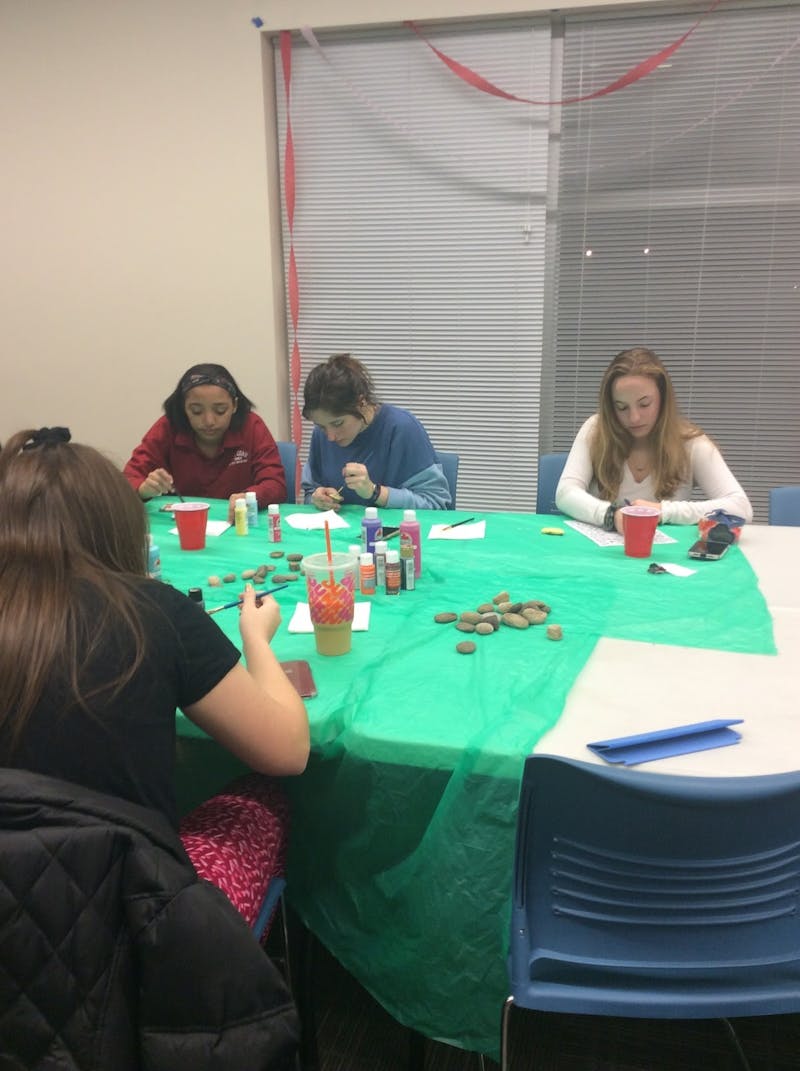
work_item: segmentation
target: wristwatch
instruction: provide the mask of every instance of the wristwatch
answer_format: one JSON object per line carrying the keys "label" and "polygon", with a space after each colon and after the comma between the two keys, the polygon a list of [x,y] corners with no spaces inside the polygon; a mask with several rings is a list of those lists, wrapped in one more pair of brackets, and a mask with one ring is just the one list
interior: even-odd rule
{"label": "wristwatch", "polygon": [[371,496],[367,500],[367,505],[375,505],[381,492],[383,486],[375,482]]}
{"label": "wristwatch", "polygon": [[606,511],[603,521],[603,529],[608,532],[612,532],[615,531],[615,516],[618,506],[614,504],[610,504]]}

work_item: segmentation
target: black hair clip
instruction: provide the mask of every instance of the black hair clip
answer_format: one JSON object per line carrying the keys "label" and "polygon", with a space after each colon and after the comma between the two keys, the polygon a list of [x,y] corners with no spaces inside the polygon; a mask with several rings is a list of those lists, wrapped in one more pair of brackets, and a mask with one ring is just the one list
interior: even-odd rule
{"label": "black hair clip", "polygon": [[64,427],[44,427],[33,433],[30,439],[23,445],[22,450],[26,451],[41,447],[53,447],[61,443],[68,443],[71,439],[71,434],[69,429]]}
{"label": "black hair clip", "polygon": [[666,573],[667,571],[664,567],[659,564],[655,562],[651,562],[647,569],[648,573],[653,574]]}

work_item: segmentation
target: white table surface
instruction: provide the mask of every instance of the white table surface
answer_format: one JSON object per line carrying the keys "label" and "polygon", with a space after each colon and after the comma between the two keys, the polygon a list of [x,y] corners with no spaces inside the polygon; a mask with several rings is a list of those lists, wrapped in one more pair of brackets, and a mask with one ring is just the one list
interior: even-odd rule
{"label": "white table surface", "polygon": [[752,655],[602,638],[571,690],[558,725],[542,737],[534,750],[597,763],[604,762],[586,747],[587,742],[655,730],[721,717],[742,717],[744,722],[734,728],[743,735],[739,744],[640,764],[630,769],[677,774],[712,776],[740,776],[791,771],[800,768],[800,528],[749,526],[742,533],[741,546],[756,573],[773,620],[778,655]]}

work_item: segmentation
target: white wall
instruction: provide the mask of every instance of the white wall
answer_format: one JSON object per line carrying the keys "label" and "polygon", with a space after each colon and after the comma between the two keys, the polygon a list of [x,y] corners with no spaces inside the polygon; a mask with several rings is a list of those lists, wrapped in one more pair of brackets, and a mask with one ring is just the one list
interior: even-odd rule
{"label": "white wall", "polygon": [[249,22],[257,14],[268,30],[529,10],[548,6],[540,0],[427,0],[426,4],[379,0],[138,0],[0,0],[0,250],[0,315],[3,375],[0,393],[0,442],[19,427],[68,423],[76,439],[91,442],[124,461],[187,366],[208,359],[227,364],[277,436],[288,436],[287,382],[271,79],[262,77],[262,55],[271,62],[266,37]]}
{"label": "white wall", "polygon": [[275,432],[286,433],[284,360],[275,361],[273,293],[269,246],[267,183],[260,35],[251,24],[252,0],[35,0],[31,3],[2,0],[0,9],[0,128],[3,132],[0,227],[3,256],[0,313],[4,375],[0,397],[0,441],[22,426],[69,423],[75,438],[91,442],[123,460],[160,411],[160,404],[189,363],[213,359],[228,365]]}

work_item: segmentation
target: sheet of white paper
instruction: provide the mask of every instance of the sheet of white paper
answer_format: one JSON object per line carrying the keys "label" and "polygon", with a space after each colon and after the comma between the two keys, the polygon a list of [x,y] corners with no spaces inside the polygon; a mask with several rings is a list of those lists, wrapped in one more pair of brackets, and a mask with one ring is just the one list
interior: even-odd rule
{"label": "sheet of white paper", "polygon": [[[288,627],[289,633],[310,633],[314,631],[310,616],[309,604],[305,602],[300,602],[296,606]],[[369,602],[356,602],[354,606],[354,617],[352,627],[353,631],[368,631],[371,606]]]}
{"label": "sheet of white paper", "polygon": [[695,574],[698,570],[691,568],[677,564],[667,563],[658,563],[665,571],[678,577],[687,577]]}
{"label": "sheet of white paper", "polygon": [[485,520],[472,523],[466,523],[450,527],[445,524],[433,524],[428,534],[428,539],[435,539],[468,540],[485,538]]}
{"label": "sheet of white paper", "polygon": [[300,530],[323,530],[327,519],[330,529],[341,528],[347,528],[351,527],[340,515],[332,510],[313,514],[303,514],[297,513],[288,515],[284,519],[290,527]]}
{"label": "sheet of white paper", "polygon": [[[206,536],[219,536],[232,526],[228,521],[208,519],[206,526]],[[178,535],[178,529],[175,527],[169,530],[171,534]]]}
{"label": "sheet of white paper", "polygon": [[[616,532],[608,532],[598,526],[574,520],[565,520],[566,524],[595,543],[600,546],[622,546],[624,542],[623,536]],[[654,544],[666,544],[678,542],[675,538],[668,535],[660,529],[656,529],[653,541]]]}

